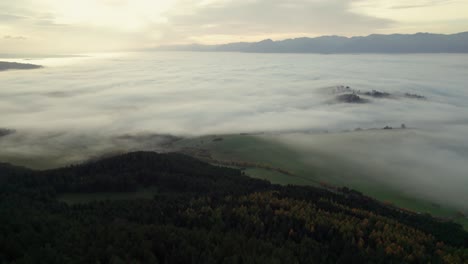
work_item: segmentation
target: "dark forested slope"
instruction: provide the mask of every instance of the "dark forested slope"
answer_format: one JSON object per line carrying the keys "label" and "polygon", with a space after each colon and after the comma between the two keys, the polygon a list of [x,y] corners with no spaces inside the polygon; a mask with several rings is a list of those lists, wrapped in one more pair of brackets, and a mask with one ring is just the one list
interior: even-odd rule
{"label": "dark forested slope", "polygon": [[[344,188],[336,192],[310,187],[272,185],[268,182],[247,177],[238,170],[212,166],[181,154],[160,154],[149,152],[136,152],[60,169],[37,172],[0,163],[0,263],[430,263],[468,263],[468,234],[457,224],[440,222],[428,216],[414,214],[388,207],[357,192]],[[110,201],[100,201],[69,205],[57,199],[62,193],[133,192],[149,187],[155,192],[152,199]]]}

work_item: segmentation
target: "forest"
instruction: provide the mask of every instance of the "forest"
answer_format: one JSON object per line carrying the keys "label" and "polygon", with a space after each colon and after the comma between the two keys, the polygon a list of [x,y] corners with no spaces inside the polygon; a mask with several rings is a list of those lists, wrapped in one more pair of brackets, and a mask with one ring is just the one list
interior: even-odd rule
{"label": "forest", "polygon": [[[458,224],[386,205],[346,187],[331,190],[310,186],[276,185],[264,180],[250,178],[238,169],[215,166],[182,154],[173,153],[133,152],[57,169],[37,171],[0,163],[0,263],[259,263],[468,263],[468,233]],[[99,200],[79,203],[66,203],[60,197],[65,194],[122,193],[129,193],[151,189],[155,195],[146,199]]]}

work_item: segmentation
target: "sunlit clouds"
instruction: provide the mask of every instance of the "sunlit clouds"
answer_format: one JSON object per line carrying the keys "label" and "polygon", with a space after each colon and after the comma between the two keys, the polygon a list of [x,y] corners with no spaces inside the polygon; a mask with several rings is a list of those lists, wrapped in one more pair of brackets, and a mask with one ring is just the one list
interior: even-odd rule
{"label": "sunlit clouds", "polygon": [[290,1],[268,0],[160,0],[156,1],[148,0],[18,0],[0,2],[0,44],[2,53],[67,53],[133,50],[168,44],[202,43],[208,44],[243,41],[258,41],[266,38],[279,39],[308,36],[331,35],[366,35],[374,33],[412,33],[423,31],[438,33],[453,33],[467,30],[468,12],[468,3],[464,1],[422,0],[409,2],[405,1],[360,0],[300,0]]}

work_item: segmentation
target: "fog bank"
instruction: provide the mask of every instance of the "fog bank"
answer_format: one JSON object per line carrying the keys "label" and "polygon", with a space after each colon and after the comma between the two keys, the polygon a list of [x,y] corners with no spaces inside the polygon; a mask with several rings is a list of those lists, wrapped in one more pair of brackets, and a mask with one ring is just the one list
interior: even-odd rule
{"label": "fog bank", "polygon": [[468,213],[468,178],[466,173],[467,169],[468,146],[466,142],[466,136],[468,132],[468,126],[459,127],[447,126],[443,134],[437,131],[405,129],[359,131],[333,134],[310,135],[304,134],[290,134],[278,135],[275,139],[302,153],[302,161],[306,164],[313,164],[316,154],[322,154],[335,158],[335,163],[331,166],[345,170],[347,163],[355,164],[355,170],[349,174],[350,181],[372,181],[374,186],[384,186],[400,192],[408,197],[416,197],[444,206],[448,205]]}
{"label": "fog bank", "polygon": [[[412,193],[439,201],[446,201],[466,210],[468,187],[466,172],[468,161],[468,74],[468,55],[453,54],[413,55],[326,55],[282,54],[190,53],[157,53],[103,54],[90,54],[81,57],[41,59],[35,58],[26,62],[47,66],[42,70],[25,72],[11,71],[0,73],[0,132],[0,160],[36,167],[58,166],[109,153],[143,149],[165,150],[164,145],[173,138],[159,135],[192,136],[212,134],[259,132],[289,133],[294,132],[313,132],[313,135],[285,137],[282,142],[301,150],[306,158],[310,150],[319,151],[347,159],[374,172],[376,179],[408,193]],[[375,90],[399,96],[388,98],[367,97],[368,102],[361,104],[338,102],[332,91],[338,86],[347,86],[363,92]],[[340,133],[346,130],[398,127],[405,123],[407,130],[389,131],[372,130],[352,133]],[[425,100],[402,97],[405,93],[423,95]],[[324,135],[315,134],[327,131]]]}

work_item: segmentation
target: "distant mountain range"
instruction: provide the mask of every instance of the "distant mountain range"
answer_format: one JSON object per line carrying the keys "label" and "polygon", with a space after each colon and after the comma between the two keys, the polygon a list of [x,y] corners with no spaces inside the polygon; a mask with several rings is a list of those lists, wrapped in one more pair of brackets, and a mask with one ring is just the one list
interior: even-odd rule
{"label": "distant mountain range", "polygon": [[240,52],[263,53],[320,53],[324,54],[347,53],[468,53],[468,32],[464,32],[450,35],[425,33],[409,34],[401,34],[383,35],[375,34],[363,37],[324,36],[313,38],[299,38],[276,41],[269,39],[258,42],[243,42],[215,45],[202,45],[198,44],[165,46],[161,46],[152,50],[220,52]]}

